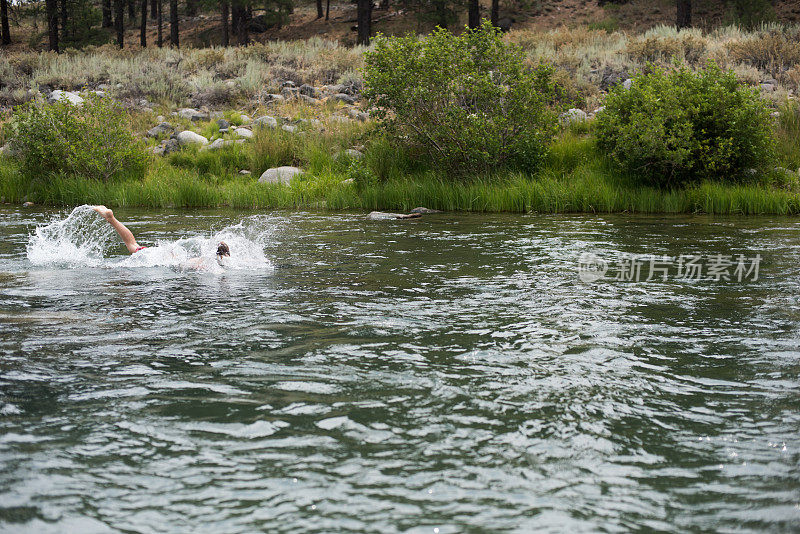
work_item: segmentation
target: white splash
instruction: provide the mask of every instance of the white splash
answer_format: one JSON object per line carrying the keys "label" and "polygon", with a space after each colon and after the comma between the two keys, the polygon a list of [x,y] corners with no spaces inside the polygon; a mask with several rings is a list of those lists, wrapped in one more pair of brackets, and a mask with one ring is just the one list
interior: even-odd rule
{"label": "white splash", "polygon": [[[28,259],[35,265],[59,266],[68,268],[83,267],[130,268],[168,267],[183,271],[199,270],[219,273],[229,270],[270,270],[274,267],[264,252],[275,229],[275,223],[266,217],[248,217],[238,224],[226,227],[205,236],[196,236],[171,240],[162,240],[157,243],[131,255],[104,258],[104,254],[109,248],[118,246],[120,239],[113,228],[93,211],[90,205],[76,207],[66,218],[56,218],[46,225],[38,227],[30,237],[27,248]],[[216,255],[217,247],[220,241],[227,242],[231,255],[219,261]]]}

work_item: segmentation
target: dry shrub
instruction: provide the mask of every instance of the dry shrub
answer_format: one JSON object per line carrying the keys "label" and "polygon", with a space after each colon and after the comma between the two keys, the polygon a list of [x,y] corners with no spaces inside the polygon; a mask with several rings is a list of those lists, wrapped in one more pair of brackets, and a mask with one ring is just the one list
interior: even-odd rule
{"label": "dry shrub", "polygon": [[771,32],[765,34],[736,41],[729,42],[726,47],[732,60],[737,62],[749,64],[761,70],[767,71],[773,76],[777,76],[783,71],[800,63],[800,40],[780,33]]}
{"label": "dry shrub", "polygon": [[796,65],[790,69],[785,72],[782,81],[791,89],[795,90],[796,92],[800,92],[800,65]]}
{"label": "dry shrub", "polygon": [[683,49],[681,41],[676,37],[666,37],[653,36],[629,42],[626,51],[631,60],[638,63],[663,62],[668,62],[675,58],[683,58]]}
{"label": "dry shrub", "polygon": [[756,85],[761,81],[762,75],[758,69],[749,65],[740,63],[734,66],[732,69],[738,81],[746,85]]}
{"label": "dry shrub", "polygon": [[234,103],[240,96],[241,92],[235,85],[231,86],[225,83],[215,83],[209,86],[201,88],[191,94],[191,103],[193,107],[198,108],[205,106],[210,108],[219,107],[228,104]]}

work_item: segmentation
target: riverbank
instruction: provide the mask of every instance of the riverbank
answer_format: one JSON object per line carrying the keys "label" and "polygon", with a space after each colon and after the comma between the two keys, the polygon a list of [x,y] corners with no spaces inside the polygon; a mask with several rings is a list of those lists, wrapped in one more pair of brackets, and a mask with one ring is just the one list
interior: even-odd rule
{"label": "riverbank", "polygon": [[351,158],[324,155],[313,142],[306,145],[306,153],[300,157],[307,165],[307,172],[293,179],[290,184],[260,183],[251,174],[238,174],[237,167],[259,158],[270,160],[267,154],[256,155],[263,142],[228,146],[215,151],[186,150],[164,158],[155,158],[144,179],[106,182],[86,179],[58,179],[47,182],[27,179],[20,174],[14,162],[7,158],[0,159],[0,198],[7,203],[29,202],[54,206],[72,206],[87,203],[105,204],[114,207],[221,207],[267,209],[372,210],[407,211],[418,206],[447,211],[538,213],[678,213],[791,215],[800,213],[800,190],[777,177],[763,178],[758,182],[735,184],[705,183],[681,189],[664,190],[636,185],[614,170],[595,150],[590,138],[567,133],[555,143],[541,172],[535,175],[509,174],[456,181],[424,169],[406,169],[401,154],[390,159],[385,146],[366,147],[363,159],[380,158],[387,167],[385,181],[354,172]]}

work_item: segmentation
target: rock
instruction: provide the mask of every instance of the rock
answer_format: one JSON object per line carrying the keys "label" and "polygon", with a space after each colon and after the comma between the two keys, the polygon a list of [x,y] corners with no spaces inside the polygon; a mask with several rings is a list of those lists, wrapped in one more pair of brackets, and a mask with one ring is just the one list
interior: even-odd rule
{"label": "rock", "polygon": [[295,88],[288,87],[284,87],[281,91],[281,95],[287,100],[289,100],[297,98],[299,94],[299,90]]}
{"label": "rock", "polygon": [[162,135],[168,134],[172,134],[174,131],[174,127],[166,122],[162,122],[146,132],[147,137],[158,137]]}
{"label": "rock", "polygon": [[573,108],[560,115],[559,119],[562,124],[567,125],[575,123],[579,123],[587,121],[587,114],[583,111],[577,108]]}
{"label": "rock", "polygon": [[178,116],[185,119],[193,121],[206,120],[209,118],[209,114],[190,108],[184,108],[178,111]]}
{"label": "rock", "polygon": [[159,123],[161,123],[165,121],[165,117],[162,115],[160,115],[156,117],[156,121]]}
{"label": "rock", "polygon": [[596,109],[595,109],[593,113],[596,114],[603,112],[606,108],[605,106],[601,106]]}
{"label": "rock", "polygon": [[201,147],[201,150],[216,150],[221,148],[225,146],[229,146],[234,144],[234,141],[230,140],[217,139],[209,144]]}
{"label": "rock", "polygon": [[48,98],[48,102],[52,103],[64,100],[73,105],[79,106],[83,104],[84,99],[78,95],[74,93],[60,90],[54,90]]}
{"label": "rock", "polygon": [[299,92],[301,94],[313,98],[318,98],[318,91],[313,86],[306,84],[300,85]]}
{"label": "rock", "polygon": [[363,158],[363,154],[361,151],[354,149],[347,149],[339,153],[341,154],[352,159],[359,160]]}
{"label": "rock", "polygon": [[633,82],[633,80],[629,78],[622,83],[624,89],[628,90],[631,89]]}
{"label": "rock", "polygon": [[355,98],[351,96],[344,93],[336,93],[330,98],[333,100],[342,102],[351,105],[355,104],[356,100]]}
{"label": "rock", "polygon": [[293,88],[296,86],[295,82],[294,82],[290,80],[287,80],[283,82],[281,86],[283,88]]}
{"label": "rock", "polygon": [[94,90],[89,92],[101,98],[105,98],[107,95],[108,94],[104,91],[100,90]]}
{"label": "rock", "polygon": [[27,201],[22,204],[22,207],[26,207],[25,208],[34,206],[34,203],[29,201]]}
{"label": "rock", "polygon": [[781,114],[777,111],[771,113],[771,117],[776,120],[780,119]]}
{"label": "rock", "polygon": [[339,183],[342,185],[348,185],[353,184],[355,183],[353,178],[350,178],[343,180]]}
{"label": "rock", "polygon": [[157,145],[159,146],[155,146],[145,149],[155,155],[164,155],[164,146],[162,145]]}
{"label": "rock", "polygon": [[231,126],[230,122],[225,119],[218,119],[217,121],[220,131],[224,129],[225,130],[226,130]]}
{"label": "rock", "polygon": [[420,213],[403,214],[391,213],[387,212],[373,211],[366,216],[366,220],[386,220],[409,219],[422,217]]}
{"label": "rock", "polygon": [[318,99],[305,95],[300,94],[299,97],[302,101],[310,105],[315,105],[313,106],[319,105],[323,102],[322,101]]}
{"label": "rock", "polygon": [[280,94],[270,93],[265,93],[262,97],[265,103],[280,103],[285,101],[284,96]]}
{"label": "rock", "polygon": [[207,145],[209,142],[207,138],[203,136],[192,131],[187,130],[181,132],[177,134],[177,140],[180,145],[183,146],[191,144]]}
{"label": "rock", "polygon": [[251,173],[251,171],[243,169],[238,172],[239,175],[250,175]]}
{"label": "rock", "polygon": [[774,92],[776,89],[775,85],[774,85],[770,83],[762,83],[760,86],[762,91],[767,92]]}
{"label": "rock", "polygon": [[234,134],[240,137],[248,139],[253,137],[253,135],[254,135],[252,131],[246,128],[240,128],[242,127],[234,129]]}
{"label": "rock", "polygon": [[171,153],[179,151],[180,147],[178,140],[174,138],[170,138],[162,142],[163,151],[163,155],[167,155]]}
{"label": "rock", "polygon": [[294,177],[303,173],[303,171],[297,167],[287,166],[282,166],[280,167],[272,168],[265,171],[262,174],[259,179],[259,183],[280,183],[288,185]]}
{"label": "rock", "polygon": [[415,214],[415,213],[422,214],[427,214],[440,213],[440,211],[439,210],[431,209],[424,207],[416,207],[410,211],[410,213]]}
{"label": "rock", "polygon": [[255,128],[267,128],[276,129],[278,126],[278,121],[274,117],[265,115],[258,118],[253,121],[252,126]]}
{"label": "rock", "polygon": [[368,114],[361,112],[356,109],[350,109],[349,111],[348,109],[348,114],[352,119],[357,120],[361,122],[365,122],[369,117]]}
{"label": "rock", "polygon": [[290,133],[294,133],[297,131],[297,127],[293,125],[288,125],[286,124],[282,126],[281,129]]}
{"label": "rock", "polygon": [[244,114],[243,113],[240,117],[242,122],[242,124],[247,124],[251,122],[252,120],[250,117]]}
{"label": "rock", "polygon": [[332,115],[329,120],[332,122],[345,123],[350,123],[354,122],[349,118],[338,115]]}
{"label": "rock", "polygon": [[104,91],[106,91],[110,89],[111,88],[108,84],[102,83],[97,86],[97,90]]}

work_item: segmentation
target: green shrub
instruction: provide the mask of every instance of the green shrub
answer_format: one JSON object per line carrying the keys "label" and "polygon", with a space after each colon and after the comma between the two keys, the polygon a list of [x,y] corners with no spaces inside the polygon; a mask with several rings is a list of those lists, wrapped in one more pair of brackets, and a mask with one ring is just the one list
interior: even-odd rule
{"label": "green shrub", "polygon": [[540,164],[557,126],[554,112],[547,107],[555,95],[551,68],[543,65],[533,68],[526,66],[521,48],[505,42],[498,31],[486,22],[478,30],[465,30],[459,37],[439,28],[424,40],[411,36],[396,38],[377,37],[373,50],[365,53],[364,81],[366,97],[378,110],[372,113],[398,142],[423,151],[441,168],[458,174],[493,171],[499,166],[535,171]]}
{"label": "green shrub", "polygon": [[761,168],[768,163],[773,151],[770,111],[756,91],[740,85],[732,72],[724,72],[712,63],[695,73],[685,67],[669,72],[651,66],[650,73],[637,77],[629,91],[618,85],[605,101],[605,110],[598,114],[596,124],[599,148],[637,179],[649,184],[661,186],[675,186],[704,179],[725,180],[743,176],[749,168]]}
{"label": "green shrub", "polygon": [[148,158],[143,142],[135,137],[130,127],[129,118],[120,105],[109,99],[105,99],[92,95],[80,106],[74,106],[65,101],[48,104],[30,102],[16,109],[10,126],[14,149],[20,155],[22,172],[29,177],[48,179],[58,176],[91,178],[106,181],[122,176],[139,178],[143,176]]}

